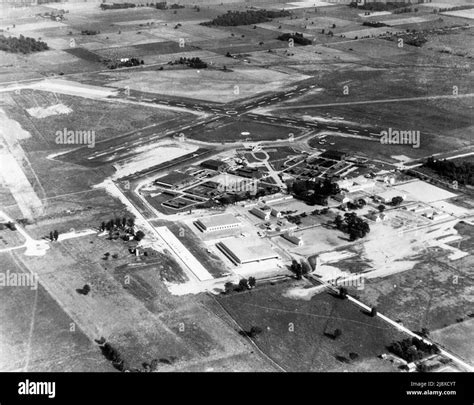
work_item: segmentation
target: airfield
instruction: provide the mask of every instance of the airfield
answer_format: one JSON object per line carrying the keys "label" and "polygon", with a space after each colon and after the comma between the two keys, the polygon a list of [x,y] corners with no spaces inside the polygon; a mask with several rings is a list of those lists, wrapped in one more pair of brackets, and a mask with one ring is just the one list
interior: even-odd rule
{"label": "airfield", "polygon": [[[2,34],[42,39],[51,49],[26,55],[0,52],[1,177],[0,208],[5,223],[14,222],[18,230],[0,229],[0,262],[12,271],[39,274],[39,290],[12,289],[2,296],[1,321],[9,331],[0,333],[0,345],[8,349],[0,365],[2,371],[113,371],[94,341],[102,336],[116,346],[132,369],[158,358],[160,371],[400,371],[399,364],[378,358],[392,342],[427,327],[453,370],[473,370],[472,352],[457,330],[472,331],[472,236],[474,209],[472,189],[429,176],[420,167],[425,158],[473,159],[472,14],[465,10],[433,14],[434,4],[420,5],[415,13],[365,15],[355,8],[323,2],[257,2],[256,9],[288,9],[292,15],[257,24],[226,27],[200,25],[230,10],[249,11],[248,3],[209,1],[197,5],[179,1],[185,8],[161,10],[144,5],[133,9],[101,10],[99,1],[49,4],[4,12],[0,21]],[[344,192],[324,205],[309,205],[291,195],[288,183],[319,179],[336,177]],[[365,201],[355,212],[370,224],[371,233],[355,241],[333,226],[336,216],[349,212],[347,201]],[[100,228],[102,222],[130,216],[146,237],[139,241],[112,235]],[[380,132],[392,128],[421,131],[421,146],[381,144]],[[94,144],[57,143],[57,131],[93,131]],[[412,30],[426,31],[427,41],[421,48],[410,45],[397,46],[396,35]],[[257,284],[251,291],[225,292],[225,285],[255,276]],[[313,44],[292,46],[276,37],[286,32],[301,32]],[[108,69],[103,60],[133,57],[145,62],[137,66]],[[205,232],[196,223],[213,223],[223,212],[234,218],[220,230]],[[306,261],[312,270],[299,281],[290,268],[293,259]],[[340,300],[332,292],[344,280],[354,301]],[[182,58],[198,58],[208,64],[204,69],[174,63]],[[366,315],[363,305],[376,308],[388,319]],[[264,331],[255,338],[245,333],[256,325]],[[384,22],[384,28],[362,26],[368,20]],[[324,156],[329,150],[345,154],[343,160]],[[87,297],[76,292],[87,283],[93,291]],[[47,236],[55,228],[62,236],[54,243]],[[46,350],[47,339],[59,343],[56,351]],[[349,285],[354,276],[364,280],[363,287]],[[219,199],[239,195],[246,197],[222,204]],[[401,205],[391,206],[392,196],[404,196]],[[19,317],[12,312],[12,303],[22,303]],[[341,339],[330,338],[335,328],[343,330]],[[83,30],[100,30],[95,35],[82,35]],[[378,210],[381,202],[387,203],[382,216]],[[50,18],[50,13],[60,13],[60,20]]]}

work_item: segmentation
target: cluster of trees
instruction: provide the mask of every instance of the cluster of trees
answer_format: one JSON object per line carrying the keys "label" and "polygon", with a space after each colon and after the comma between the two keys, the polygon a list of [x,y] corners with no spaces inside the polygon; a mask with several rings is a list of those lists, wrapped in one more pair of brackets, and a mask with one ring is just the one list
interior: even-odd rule
{"label": "cluster of trees", "polygon": [[189,58],[182,57],[174,63],[179,64],[183,64],[191,68],[198,69],[203,69],[208,67],[207,63],[203,61],[198,57],[195,57]]}
{"label": "cluster of trees", "polygon": [[3,230],[5,227],[11,230],[11,231],[15,231],[17,228],[16,229],[16,224],[10,221],[11,222],[5,223],[0,223],[0,230]]}
{"label": "cluster of trees", "polygon": [[95,35],[100,34],[100,31],[90,30],[82,30],[81,33],[81,35]]}
{"label": "cluster of trees", "polygon": [[250,338],[254,338],[256,337],[264,331],[259,327],[257,326],[253,326],[247,331],[245,331],[243,330],[239,332],[242,335]]}
{"label": "cluster of trees", "polygon": [[217,200],[220,204],[224,205],[235,204],[235,203],[253,198],[258,198],[277,193],[280,189],[277,187],[268,186],[264,187],[259,187],[254,195],[249,191],[244,192],[240,193],[225,194],[219,197]]}
{"label": "cluster of trees", "polygon": [[118,218],[106,222],[104,221],[101,223],[100,230],[109,232],[109,239],[118,239],[120,236],[120,231],[126,232],[123,239],[128,240],[127,235],[132,235],[136,241],[141,241],[145,236],[144,232],[140,230],[135,233],[134,227],[135,223],[135,219],[123,217],[122,219]]}
{"label": "cluster of trees", "polygon": [[402,7],[404,8],[396,9],[393,12],[393,14],[398,14],[414,12],[418,12],[418,8],[413,8],[413,9],[410,7]]}
{"label": "cluster of trees", "polygon": [[312,41],[309,39],[304,37],[302,33],[294,32],[296,33],[284,33],[277,37],[277,39],[284,41],[289,41],[289,39],[293,39],[293,40],[295,44],[303,45],[311,45]]}
{"label": "cluster of trees", "polygon": [[310,266],[306,261],[302,259],[301,259],[299,263],[297,260],[293,259],[291,264],[290,269],[293,273],[295,273],[297,279],[300,280],[302,279],[303,275],[307,274],[311,272],[311,268]]}
{"label": "cluster of trees", "polygon": [[81,294],[84,295],[88,295],[91,290],[91,289],[90,285],[86,284],[80,289],[77,289],[76,291]]}
{"label": "cluster of trees", "polygon": [[340,187],[329,179],[325,179],[319,182],[308,180],[299,181],[295,181],[291,186],[291,191],[296,198],[303,200],[310,205],[320,204],[321,205],[327,205],[327,198],[340,192]]}
{"label": "cluster of trees", "polygon": [[49,235],[49,239],[52,241],[57,241],[59,236],[59,232],[56,230],[52,231],[50,231]]}
{"label": "cluster of trees", "polygon": [[400,8],[407,7],[411,5],[410,3],[392,2],[376,2],[364,4],[360,4],[356,1],[354,1],[349,4],[350,7],[352,7],[364,10],[375,11],[388,11]]}
{"label": "cluster of trees", "polygon": [[387,25],[381,22],[369,21],[364,21],[362,25],[365,26],[378,28],[379,27],[383,27],[387,26]]}
{"label": "cluster of trees", "polygon": [[0,35],[0,50],[3,51],[13,53],[21,53],[26,54],[43,51],[49,49],[48,45],[44,42],[35,39],[30,37],[25,37],[21,34],[18,38],[14,37],[7,37],[3,35]]}
{"label": "cluster of trees", "polygon": [[156,9],[164,10],[171,9],[181,9],[186,7],[184,5],[180,5],[175,3],[170,5],[169,7],[167,4],[167,2],[159,2],[155,4],[152,3],[148,4],[147,2],[147,6],[152,6],[154,5]]}
{"label": "cluster of trees", "polygon": [[389,350],[396,355],[402,358],[408,362],[411,362],[422,359],[428,355],[437,354],[440,352],[439,348],[435,345],[426,343],[421,340],[417,338],[413,337],[414,338],[407,338],[401,341],[394,342],[389,346]]}
{"label": "cluster of trees", "polygon": [[201,25],[208,26],[228,26],[251,25],[270,21],[275,18],[287,17],[291,15],[288,11],[283,10],[279,11],[271,11],[263,9],[261,10],[231,11],[229,11],[225,14],[219,16],[210,21],[201,23]]}
{"label": "cluster of trees", "polygon": [[103,10],[122,9],[130,8],[134,8],[137,6],[133,3],[116,3],[108,4],[102,3],[99,7]]}
{"label": "cluster of trees", "polygon": [[429,157],[423,166],[428,168],[434,171],[439,175],[452,181],[456,181],[460,184],[469,185],[474,185],[474,163],[466,161],[458,164],[452,161],[444,160],[436,160],[432,157]]}
{"label": "cluster of trees", "polygon": [[401,204],[403,202],[403,198],[400,196],[396,196],[392,198],[391,203],[393,206],[397,206]]}
{"label": "cluster of trees", "polygon": [[345,213],[343,218],[341,215],[337,215],[334,221],[336,228],[344,232],[349,234],[350,240],[353,241],[366,236],[370,232],[370,228],[367,222],[362,219],[363,218],[358,217],[356,213],[350,212],[352,213]]}
{"label": "cluster of trees", "polygon": [[113,69],[125,67],[132,67],[142,65],[144,64],[144,61],[136,58],[130,58],[130,59],[123,61],[108,61],[107,64],[108,68]]}
{"label": "cluster of trees", "polygon": [[366,201],[362,198],[352,201],[347,202],[347,208],[350,209],[354,210],[363,208],[366,204]]}
{"label": "cluster of trees", "polygon": [[118,229],[124,229],[127,227],[133,228],[135,224],[135,220],[136,219],[132,218],[122,217],[124,218],[118,218],[112,219],[106,222],[104,220],[101,224],[100,229],[102,231],[108,230],[107,231]]}
{"label": "cluster of trees", "polygon": [[448,11],[456,11],[463,10],[472,9],[472,5],[465,5],[461,6],[457,6],[445,8],[434,9],[433,12],[434,13],[440,13]]}
{"label": "cluster of trees", "polygon": [[240,279],[238,285],[234,285],[231,281],[225,283],[224,287],[225,291],[225,293],[229,293],[235,291],[236,291],[240,292],[249,290],[255,287],[256,287],[256,281],[255,277],[249,277],[248,279],[244,278]]}

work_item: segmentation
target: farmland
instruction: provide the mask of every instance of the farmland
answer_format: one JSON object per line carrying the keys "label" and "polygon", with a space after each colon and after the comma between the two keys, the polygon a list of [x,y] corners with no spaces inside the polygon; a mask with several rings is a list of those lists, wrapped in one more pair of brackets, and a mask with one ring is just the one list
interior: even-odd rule
{"label": "farmland", "polygon": [[[347,302],[323,293],[316,295],[309,301],[300,301],[285,297],[285,293],[296,286],[282,284],[273,286],[265,286],[251,293],[230,295],[220,299],[221,304],[232,314],[243,330],[248,330],[253,326],[258,326],[264,331],[254,339],[259,348],[285,369],[300,371],[394,371],[394,366],[375,358],[386,351],[386,345],[400,336],[396,331],[362,313],[360,309]],[[336,329],[340,329],[343,333],[338,339],[332,339],[329,335]],[[346,361],[350,353],[358,353],[357,361]]]}

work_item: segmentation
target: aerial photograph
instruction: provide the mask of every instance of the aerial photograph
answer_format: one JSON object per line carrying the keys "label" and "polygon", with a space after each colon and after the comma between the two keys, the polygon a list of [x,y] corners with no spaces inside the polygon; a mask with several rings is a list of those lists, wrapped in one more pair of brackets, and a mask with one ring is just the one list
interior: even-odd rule
{"label": "aerial photograph", "polygon": [[[417,373],[470,373],[474,365],[474,0],[156,0],[1,0],[0,15],[0,372],[20,374],[77,372],[134,373],[214,372]],[[18,389],[29,395],[43,388],[29,384]],[[456,395],[445,385],[442,395]]]}

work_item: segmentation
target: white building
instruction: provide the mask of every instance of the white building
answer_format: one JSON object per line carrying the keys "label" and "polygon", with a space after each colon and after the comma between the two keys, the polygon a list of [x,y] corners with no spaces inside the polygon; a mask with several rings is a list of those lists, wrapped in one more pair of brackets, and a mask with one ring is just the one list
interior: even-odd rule
{"label": "white building", "polygon": [[203,232],[211,232],[216,231],[236,229],[241,227],[241,222],[231,214],[225,214],[227,213],[200,218],[193,223]]}

